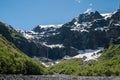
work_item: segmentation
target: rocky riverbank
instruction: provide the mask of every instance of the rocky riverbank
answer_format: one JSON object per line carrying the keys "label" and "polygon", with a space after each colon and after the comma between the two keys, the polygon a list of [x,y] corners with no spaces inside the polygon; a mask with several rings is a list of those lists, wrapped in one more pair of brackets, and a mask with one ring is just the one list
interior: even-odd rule
{"label": "rocky riverbank", "polygon": [[120,77],[92,77],[88,76],[90,77],[86,76],[76,76],[62,75],[0,75],[0,80],[120,80]]}

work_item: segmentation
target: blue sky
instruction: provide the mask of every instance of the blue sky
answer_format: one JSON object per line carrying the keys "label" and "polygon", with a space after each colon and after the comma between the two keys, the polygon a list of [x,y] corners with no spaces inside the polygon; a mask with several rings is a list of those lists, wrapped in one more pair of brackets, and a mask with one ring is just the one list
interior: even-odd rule
{"label": "blue sky", "polygon": [[86,11],[87,9],[92,8],[93,11],[99,11],[101,13],[107,13],[115,11],[118,7],[120,3],[120,0],[0,0],[0,21],[4,22],[5,23],[9,24],[13,26],[13,28],[17,29],[30,30],[34,27],[40,24],[42,25],[47,24],[62,24],[72,20],[72,18],[73,18]]}

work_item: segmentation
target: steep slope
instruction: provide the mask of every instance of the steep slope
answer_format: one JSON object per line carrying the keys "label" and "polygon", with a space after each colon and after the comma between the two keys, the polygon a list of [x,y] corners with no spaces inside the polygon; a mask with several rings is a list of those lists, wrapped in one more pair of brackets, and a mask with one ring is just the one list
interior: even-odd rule
{"label": "steep slope", "polygon": [[0,74],[46,74],[47,72],[47,71],[44,66],[39,63],[36,62],[27,56],[19,50],[11,43],[9,42],[0,34]]}
{"label": "steep slope", "polygon": [[7,40],[11,42],[19,49],[26,54],[31,57],[35,55],[37,56],[39,53],[39,56],[44,56],[45,58],[46,55],[46,51],[45,53],[46,48],[45,47],[40,45],[39,43],[35,43],[27,40],[27,39],[23,37],[14,29],[9,25],[3,24],[5,23],[0,22],[0,34],[2,34]]}
{"label": "steep slope", "polygon": [[50,69],[51,73],[69,74],[70,76],[70,74],[73,75],[92,76],[120,76],[120,68],[119,70],[120,64],[120,44],[116,45],[112,45],[107,49],[105,49],[103,53],[98,60],[99,61],[96,61],[92,60],[87,62],[81,61],[84,59],[79,59],[65,60],[60,63],[56,65],[51,67]]}
{"label": "steep slope", "polygon": [[104,61],[105,60],[109,60],[115,57],[120,56],[120,44],[114,45],[113,43],[110,47],[109,45],[109,48],[104,50],[103,54],[99,57],[99,60]]}

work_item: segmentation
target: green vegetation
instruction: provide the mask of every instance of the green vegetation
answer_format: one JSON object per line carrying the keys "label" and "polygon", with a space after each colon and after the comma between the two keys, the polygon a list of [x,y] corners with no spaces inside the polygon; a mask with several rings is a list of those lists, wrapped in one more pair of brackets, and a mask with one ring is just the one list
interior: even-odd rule
{"label": "green vegetation", "polygon": [[44,66],[39,63],[35,62],[35,61],[28,57],[14,46],[13,44],[9,42],[1,35],[0,36],[0,74],[47,74],[47,71]]}
{"label": "green vegetation", "polygon": [[55,73],[53,72],[58,73],[67,74],[71,75],[69,74],[75,75],[79,73],[82,69],[82,65],[81,67],[82,63],[82,60],[80,59],[72,59],[70,60],[65,60],[58,64],[50,68],[50,73]]}
{"label": "green vegetation", "polygon": [[0,22],[0,34],[1,34],[8,40],[12,42],[13,39],[20,39],[21,38],[19,34],[9,25],[3,24],[5,23]]}
{"label": "green vegetation", "polygon": [[53,73],[67,74],[72,75],[88,76],[120,76],[120,46],[119,44],[117,45],[112,45],[107,49],[104,50],[102,55],[101,56],[98,60],[99,61],[90,60],[92,61],[84,62],[80,59],[65,60],[58,64],[49,68],[50,72]]}

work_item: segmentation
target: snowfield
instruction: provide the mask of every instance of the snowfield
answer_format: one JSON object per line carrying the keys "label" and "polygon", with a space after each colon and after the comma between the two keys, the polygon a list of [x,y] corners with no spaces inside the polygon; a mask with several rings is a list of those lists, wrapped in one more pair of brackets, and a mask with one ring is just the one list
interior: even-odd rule
{"label": "snowfield", "polygon": [[[63,57],[63,59],[68,59],[81,58],[85,58],[84,61],[95,60],[97,60],[98,57],[100,57],[101,53],[104,49],[103,47],[98,47],[97,49],[93,50],[91,49],[79,50],[78,51],[79,54],[75,56],[71,57],[66,55],[66,56]],[[59,60],[59,62],[60,62],[60,61]]]}
{"label": "snowfield", "polygon": [[[43,65],[47,67],[49,67],[53,65],[57,64],[64,60],[74,59],[79,58],[83,58],[84,61],[94,60],[98,60],[96,59],[99,58],[102,53],[101,52],[105,49],[102,47],[98,47],[98,48],[94,50],[92,49],[78,50],[78,52],[79,54],[75,56],[71,57],[67,55],[62,58],[62,59],[54,61],[52,64],[52,62],[48,63],[50,64],[42,62]],[[51,48],[53,48],[52,46]]]}
{"label": "snowfield", "polygon": [[83,50],[79,50],[78,53],[81,53],[71,58],[84,58],[85,57],[86,58],[85,61],[92,60],[97,60],[97,58],[102,54],[100,52],[104,50],[104,48],[103,47],[99,47],[99,48],[95,50],[89,49]]}

